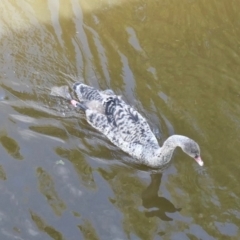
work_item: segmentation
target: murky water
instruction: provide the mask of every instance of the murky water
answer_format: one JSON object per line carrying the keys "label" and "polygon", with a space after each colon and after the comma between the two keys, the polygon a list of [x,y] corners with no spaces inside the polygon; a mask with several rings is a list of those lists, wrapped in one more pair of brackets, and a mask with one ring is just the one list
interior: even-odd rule
{"label": "murky water", "polygon": [[[84,239],[88,240],[163,239],[240,239],[240,190],[239,186],[240,158],[239,144],[240,124],[240,5],[238,0],[167,1],[163,0],[135,1],[105,0],[100,1],[74,0],[61,1],[47,0],[1,0],[0,5],[0,124],[0,193],[0,239],[64,239],[69,240]],[[141,112],[147,119],[159,138],[160,145],[169,135],[175,133],[189,136],[200,144],[205,165],[202,169],[178,149],[175,153],[171,166],[162,174],[153,175],[146,169],[142,169],[123,163],[129,157],[88,125],[80,112],[76,112],[67,102],[49,96],[50,88],[55,85],[72,84],[76,76],[92,86],[104,89],[111,88]]]}

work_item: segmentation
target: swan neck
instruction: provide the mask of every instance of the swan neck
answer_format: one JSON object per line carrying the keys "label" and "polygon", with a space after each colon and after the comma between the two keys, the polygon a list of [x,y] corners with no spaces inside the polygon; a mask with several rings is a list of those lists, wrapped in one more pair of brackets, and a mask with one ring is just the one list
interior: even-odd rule
{"label": "swan neck", "polygon": [[159,150],[159,156],[158,165],[164,165],[168,163],[171,159],[174,151],[176,147],[180,147],[183,148],[184,143],[188,138],[184,136],[178,135],[172,135],[164,142],[162,147]]}
{"label": "swan neck", "polygon": [[179,147],[183,148],[185,143],[190,140],[188,139],[190,138],[180,135],[173,135],[169,137],[164,143],[162,147],[162,148],[164,147],[174,149],[177,147]]}
{"label": "swan neck", "polygon": [[146,153],[144,157],[145,161],[144,163],[152,167],[161,168],[165,166],[167,166],[171,159],[174,151],[176,147],[180,147],[183,149],[187,141],[189,141],[189,138],[186,137],[181,135],[172,135],[163,143],[162,147],[156,146],[158,147],[155,147]]}

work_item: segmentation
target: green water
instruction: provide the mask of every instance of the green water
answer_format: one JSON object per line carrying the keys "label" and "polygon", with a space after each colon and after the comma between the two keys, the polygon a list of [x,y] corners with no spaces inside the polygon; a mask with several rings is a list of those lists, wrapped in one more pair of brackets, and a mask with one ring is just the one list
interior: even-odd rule
{"label": "green water", "polygon": [[[239,144],[240,126],[240,14],[240,5],[238,0],[200,0],[149,0],[101,1],[73,0],[59,1],[1,0],[0,5],[0,144],[0,189],[1,193],[0,208],[0,239],[16,239],[117,240],[134,239],[152,240],[240,239],[240,190],[239,186],[240,158]],[[51,87],[70,84],[77,78],[92,86],[102,89],[111,88],[148,119],[161,144],[170,135],[175,133],[189,136],[199,143],[205,166],[201,168],[179,149],[175,152],[171,166],[161,175],[151,175],[147,169],[139,169],[124,163],[129,157],[88,125],[82,113],[75,111],[67,102],[49,96]]]}

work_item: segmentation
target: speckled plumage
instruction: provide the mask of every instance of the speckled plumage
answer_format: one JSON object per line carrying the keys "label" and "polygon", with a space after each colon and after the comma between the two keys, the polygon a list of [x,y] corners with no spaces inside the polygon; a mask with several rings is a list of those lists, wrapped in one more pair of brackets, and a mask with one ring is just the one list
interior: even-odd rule
{"label": "speckled plumage", "polygon": [[144,164],[153,167],[159,167],[168,163],[172,156],[174,149],[178,146],[184,145],[185,141],[192,140],[184,136],[176,135],[169,137],[164,143],[163,147],[161,149],[156,138],[152,132],[149,125],[144,117],[111,90],[100,91],[82,83],[75,83],[73,87],[81,104],[86,106],[85,112],[88,123],[93,127],[102,133],[115,145],[133,157],[132,161],[135,162]]}

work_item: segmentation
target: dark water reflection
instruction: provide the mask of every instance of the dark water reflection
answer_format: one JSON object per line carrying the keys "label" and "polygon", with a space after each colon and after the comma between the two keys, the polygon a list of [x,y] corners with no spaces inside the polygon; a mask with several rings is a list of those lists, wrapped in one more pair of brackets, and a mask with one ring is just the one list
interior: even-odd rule
{"label": "dark water reflection", "polygon": [[[59,1],[1,0],[0,5],[0,124],[0,188],[1,192],[0,211],[0,239],[95,239],[233,239],[240,239],[240,200],[239,175],[240,95],[240,29],[239,0],[167,1],[163,0],[135,1],[93,1],[77,0]],[[150,170],[124,164],[129,157],[107,141],[105,137],[88,126],[81,113],[75,111],[65,100],[49,97],[51,86],[72,84],[77,77],[88,84],[101,88],[111,88],[123,97],[146,117],[157,135],[161,144],[170,135],[174,133],[186,135],[196,140],[200,144],[205,165],[203,170],[181,152],[177,150],[170,167],[161,174],[151,174]]]}
{"label": "dark water reflection", "polygon": [[180,212],[181,208],[176,208],[170,201],[163,197],[160,197],[158,194],[159,186],[160,188],[162,173],[157,173],[159,174],[151,174],[151,182],[149,186],[143,191],[142,196],[142,202],[143,206],[147,209],[149,209],[150,210],[146,212],[146,216],[149,217],[154,217],[154,216],[158,217],[164,221],[169,221],[173,219],[169,217],[165,213],[167,212],[173,213],[179,210]]}

